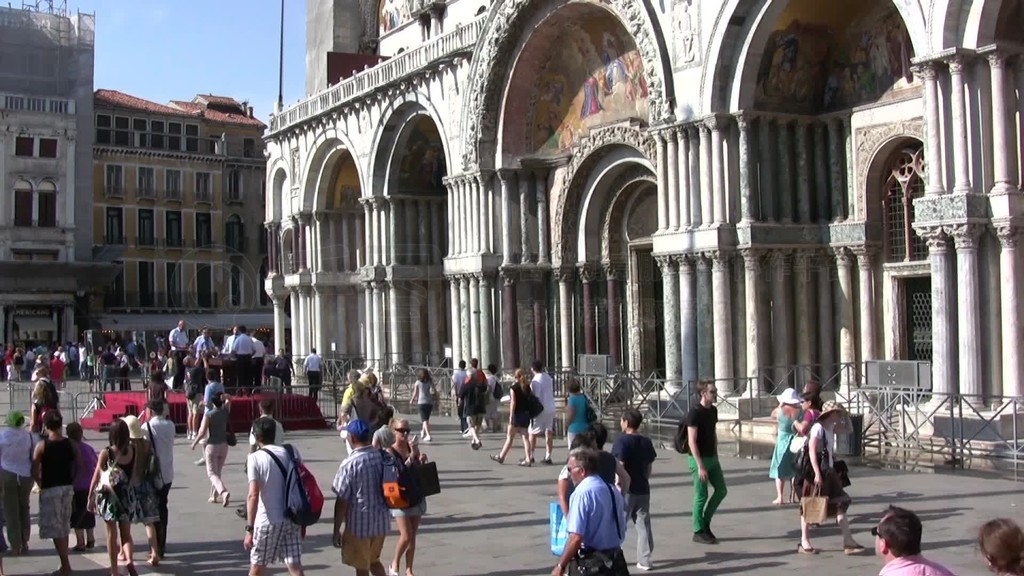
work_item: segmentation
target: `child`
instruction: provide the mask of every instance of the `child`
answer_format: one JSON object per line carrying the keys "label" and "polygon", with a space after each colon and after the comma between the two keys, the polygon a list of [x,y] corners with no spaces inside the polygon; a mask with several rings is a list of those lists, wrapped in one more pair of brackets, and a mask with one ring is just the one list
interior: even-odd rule
{"label": "child", "polygon": [[75,473],[73,503],[71,521],[71,527],[75,530],[76,544],[72,549],[75,553],[93,549],[95,545],[95,539],[94,530],[96,522],[94,513],[88,510],[89,494],[89,488],[98,458],[97,454],[91,446],[83,441],[83,429],[79,423],[71,423],[66,426],[68,438],[73,441],[80,453],[82,465]]}
{"label": "child", "polygon": [[654,542],[650,519],[650,479],[653,463],[656,459],[656,452],[651,440],[638,431],[644,419],[638,410],[628,408],[621,417],[620,426],[623,434],[618,437],[612,448],[612,453],[625,469],[630,479],[629,486],[625,494],[626,516],[633,521],[637,529],[637,567],[641,570],[646,571],[651,569],[651,556],[654,546]]}

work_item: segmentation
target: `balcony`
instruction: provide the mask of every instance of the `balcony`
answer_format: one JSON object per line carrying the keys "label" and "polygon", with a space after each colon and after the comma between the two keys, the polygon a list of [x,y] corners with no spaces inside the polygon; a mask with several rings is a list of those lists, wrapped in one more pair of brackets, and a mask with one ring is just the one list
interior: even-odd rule
{"label": "balcony", "polygon": [[104,294],[104,307],[109,310],[154,310],[174,311],[199,310],[216,308],[218,304],[218,295],[214,292],[193,292],[185,293],[163,292],[133,292],[121,293],[115,292]]}
{"label": "balcony", "polygon": [[401,79],[418,73],[433,62],[472,50],[483,30],[486,15],[482,15],[471,22],[431,41],[394,57],[374,67],[362,71],[317,94],[306,99],[272,117],[270,121],[270,133],[274,133],[302,123],[314,117],[324,114],[341,105]]}
{"label": "balcony", "polygon": [[106,198],[117,199],[123,199],[125,196],[125,187],[121,184],[107,184],[104,189],[104,193]]}
{"label": "balcony", "polygon": [[193,240],[192,245],[193,249],[204,250],[213,250],[216,248],[215,244],[212,239],[208,238],[198,239]]}
{"label": "balcony", "polygon": [[106,245],[126,245],[126,238],[122,235],[105,235],[102,242]]}
{"label": "balcony", "polygon": [[152,236],[140,236],[136,238],[136,245],[140,247],[152,247],[156,246],[156,239]]}
{"label": "balcony", "polygon": [[184,247],[184,243],[183,239],[179,237],[180,238],[168,238],[164,240],[164,245],[168,248],[180,248]]}
{"label": "balcony", "polygon": [[136,197],[141,200],[144,199],[155,200],[157,196],[155,188],[151,186],[141,186],[136,188]]}
{"label": "balcony", "polygon": [[181,202],[182,198],[182,191],[179,189],[166,189],[164,192],[164,199],[170,201],[174,201]]}

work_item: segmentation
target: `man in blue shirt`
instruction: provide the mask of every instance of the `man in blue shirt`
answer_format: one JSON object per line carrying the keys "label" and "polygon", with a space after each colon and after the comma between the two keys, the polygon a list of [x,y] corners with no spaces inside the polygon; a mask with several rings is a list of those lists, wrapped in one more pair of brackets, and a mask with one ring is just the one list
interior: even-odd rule
{"label": "man in blue shirt", "polygon": [[625,534],[624,501],[619,491],[601,479],[599,473],[599,454],[594,449],[575,449],[570,454],[568,465],[570,476],[576,487],[570,499],[567,521],[568,540],[561,558],[552,571],[552,576],[563,576],[571,564],[584,565],[602,565],[602,570],[593,572],[610,576],[629,575],[621,548]]}

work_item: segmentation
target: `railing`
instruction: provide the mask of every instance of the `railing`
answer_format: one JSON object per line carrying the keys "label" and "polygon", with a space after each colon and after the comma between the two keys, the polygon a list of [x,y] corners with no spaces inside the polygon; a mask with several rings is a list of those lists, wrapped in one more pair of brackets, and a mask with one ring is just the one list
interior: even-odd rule
{"label": "railing", "polygon": [[270,121],[270,129],[272,133],[290,127],[327,112],[337,106],[418,71],[430,63],[447,56],[470,49],[475,45],[483,29],[485,16],[482,15],[469,23],[430,42],[396,56],[376,66],[364,70],[315,95],[308,98],[272,117]]}
{"label": "railing", "polygon": [[212,203],[212,192],[208,190],[195,190],[194,194],[194,198],[195,202]]}
{"label": "railing", "polygon": [[125,189],[123,185],[117,184],[107,184],[104,189],[106,198],[119,198],[123,199],[125,196]]}
{"label": "railing", "polygon": [[179,201],[179,203],[182,199],[182,193],[181,189],[164,189],[164,200]]}
{"label": "railing", "polygon": [[154,187],[150,186],[141,186],[136,188],[136,197],[139,199],[156,199],[156,191]]}
{"label": "railing", "polygon": [[105,235],[102,242],[106,245],[126,245],[126,238],[123,236]]}
{"label": "railing", "polygon": [[140,236],[136,238],[136,246],[146,246],[151,247],[156,245],[156,239],[151,236]]}
{"label": "railing", "polygon": [[184,240],[179,237],[177,238],[166,238],[164,241],[164,245],[169,248],[182,248],[184,245]]}

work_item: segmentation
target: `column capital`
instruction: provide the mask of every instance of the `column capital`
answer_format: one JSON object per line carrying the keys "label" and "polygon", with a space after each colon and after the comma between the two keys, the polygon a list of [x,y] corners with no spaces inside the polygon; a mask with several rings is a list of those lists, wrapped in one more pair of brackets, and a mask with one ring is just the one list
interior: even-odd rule
{"label": "column capital", "polygon": [[843,267],[851,267],[854,261],[854,257],[852,251],[849,247],[841,246],[837,247],[833,247],[832,250],[838,266]]}
{"label": "column capital", "polygon": [[393,283],[387,281],[381,280],[377,280],[372,282],[373,289],[379,292],[383,292],[388,286]]}
{"label": "column capital", "polygon": [[946,232],[942,226],[926,226],[914,228],[918,235],[926,241],[930,252],[943,252],[948,249],[949,239]]}
{"label": "column capital", "polygon": [[756,273],[760,272],[762,265],[762,259],[764,252],[762,249],[754,248],[739,248],[739,253],[743,260],[745,270]]}
{"label": "column capital", "polygon": [[727,117],[718,115],[713,115],[704,119],[703,124],[710,130],[716,132],[726,127],[728,119]]}
{"label": "column capital", "polygon": [[512,179],[516,172],[516,170],[508,168],[502,168],[495,171],[499,179],[502,184],[510,183]]}
{"label": "column capital", "polygon": [[691,272],[694,264],[693,261],[693,256],[690,254],[675,254],[671,256],[671,257],[675,264],[678,269],[681,270],[688,268]]}
{"label": "column capital", "polygon": [[994,69],[1005,69],[1008,54],[998,51],[994,51],[985,55],[990,67]]}
{"label": "column capital", "polygon": [[806,271],[809,267],[813,255],[811,251],[807,250],[795,250],[793,254],[793,266],[794,270],[801,270]]}
{"label": "column capital", "polygon": [[734,252],[728,251],[717,250],[708,253],[708,257],[711,261],[713,270],[718,271],[727,269],[731,262],[734,256]]}
{"label": "column capital", "polygon": [[575,276],[575,269],[571,266],[564,265],[553,269],[552,268],[552,273],[555,280],[561,283],[565,283],[572,282]]}
{"label": "column capital", "polygon": [[754,113],[747,111],[742,111],[737,113],[733,116],[737,124],[738,128],[742,131],[749,129],[750,125],[758,116]]}
{"label": "column capital", "polygon": [[598,273],[598,266],[594,263],[589,262],[578,265],[578,271],[579,277],[584,284],[588,284],[593,282],[597,279]]}
{"label": "column capital", "polygon": [[996,234],[1003,248],[1016,248],[1024,230],[1019,226],[1009,223],[998,223],[994,225]]}
{"label": "column capital", "polygon": [[606,279],[613,280],[622,280],[625,275],[625,271],[622,267],[607,261],[605,261],[601,263]]}
{"label": "column capital", "polygon": [[299,222],[304,225],[308,225],[310,222],[312,217],[311,213],[307,212],[300,212],[297,216]]}
{"label": "column capital", "polygon": [[956,54],[947,59],[947,64],[949,68],[951,74],[962,74],[964,69],[965,59],[964,55],[960,54]]}
{"label": "column capital", "polygon": [[312,291],[311,286],[307,285],[301,285],[297,287],[297,290],[301,296],[309,297]]}
{"label": "column capital", "polygon": [[672,269],[673,263],[673,257],[669,255],[655,255],[654,259],[661,270],[663,275],[670,273]]}
{"label": "column capital", "polygon": [[953,238],[957,250],[975,250],[978,246],[978,241],[984,230],[984,226],[977,224],[959,224],[948,227],[947,234]]}
{"label": "column capital", "polygon": [[928,61],[912,66],[911,70],[914,75],[919,77],[926,82],[931,82],[937,80],[937,67],[935,61]]}
{"label": "column capital", "polygon": [[879,248],[874,245],[863,245],[851,248],[857,260],[858,266],[861,270],[869,270],[873,268],[875,259],[879,253]]}
{"label": "column capital", "polygon": [[507,267],[500,268],[499,275],[503,282],[504,286],[510,287],[515,285],[518,279],[519,274],[515,269]]}

